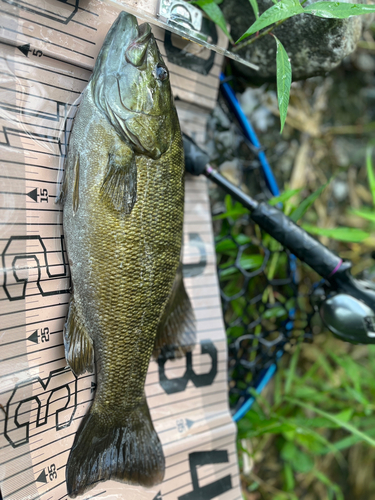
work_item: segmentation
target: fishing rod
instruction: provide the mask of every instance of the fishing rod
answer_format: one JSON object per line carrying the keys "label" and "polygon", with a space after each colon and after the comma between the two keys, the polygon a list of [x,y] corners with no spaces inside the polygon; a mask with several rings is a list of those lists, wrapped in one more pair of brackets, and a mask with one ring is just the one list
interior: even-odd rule
{"label": "fishing rod", "polygon": [[314,291],[311,297],[311,301],[314,308],[320,315],[324,323],[334,335],[344,341],[366,344],[375,344],[375,285],[369,282],[356,279],[350,274],[351,262],[340,258],[305,231],[278,209],[264,202],[258,202],[246,194],[240,189],[232,184],[209,164],[209,156],[188,136],[183,133],[186,171],[195,176],[204,175],[220,187],[249,210],[251,219],[298,258],[307,264],[324,279]]}

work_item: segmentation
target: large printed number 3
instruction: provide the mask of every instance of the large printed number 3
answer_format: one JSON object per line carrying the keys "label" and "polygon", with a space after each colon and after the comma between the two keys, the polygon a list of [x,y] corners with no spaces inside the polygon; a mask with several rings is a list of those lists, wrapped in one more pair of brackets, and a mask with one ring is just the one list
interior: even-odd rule
{"label": "large printed number 3", "polygon": [[211,385],[216,377],[217,371],[217,365],[218,361],[217,350],[214,344],[210,341],[206,341],[201,344],[201,354],[207,354],[211,359],[211,367],[208,372],[201,374],[196,374],[193,369],[192,362],[192,353],[190,352],[186,354],[186,369],[184,374],[182,377],[178,377],[171,379],[167,378],[165,371],[165,365],[168,360],[160,355],[158,360],[159,370],[159,380],[161,386],[167,394],[172,394],[184,391],[189,381],[189,380],[193,383],[195,387],[202,387]]}

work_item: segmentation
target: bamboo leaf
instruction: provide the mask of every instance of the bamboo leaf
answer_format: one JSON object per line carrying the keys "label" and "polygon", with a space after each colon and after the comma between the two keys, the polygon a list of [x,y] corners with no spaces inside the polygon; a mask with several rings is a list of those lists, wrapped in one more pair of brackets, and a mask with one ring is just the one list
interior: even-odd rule
{"label": "bamboo leaf", "polygon": [[329,237],[339,241],[356,242],[360,242],[370,236],[370,234],[362,230],[355,228],[344,227],[336,228],[328,229],[330,228],[321,228],[313,226],[307,224],[303,224],[302,228],[309,232],[309,233]]}
{"label": "bamboo leaf", "polygon": [[277,90],[278,102],[280,114],[281,128],[280,133],[282,132],[285,122],[288,108],[291,84],[292,76],[292,71],[291,66],[288,55],[283,46],[276,36],[273,35],[277,45],[276,59],[277,79]]}
{"label": "bamboo leaf", "polygon": [[330,179],[327,183],[321,186],[304,200],[303,200],[293,213],[290,215],[290,219],[296,222],[301,218],[315,201],[315,200],[319,198],[322,193],[329,183]]}
{"label": "bamboo leaf", "polygon": [[280,0],[279,2],[268,9],[256,20],[240,38],[236,43],[237,43],[260,30],[273,24],[274,23],[304,12],[304,10],[300,4],[298,0]]}
{"label": "bamboo leaf", "polygon": [[228,31],[226,26],[226,22],[223,14],[220,8],[214,0],[195,0],[193,3],[199,6],[208,16],[213,22],[219,26],[233,44],[233,39]]}
{"label": "bamboo leaf", "polygon": [[375,12],[375,5],[358,4],[354,4],[341,2],[329,2],[321,1],[310,5],[304,8],[304,12],[320,17],[326,18],[330,18],[343,19],[356,15],[360,15]]}

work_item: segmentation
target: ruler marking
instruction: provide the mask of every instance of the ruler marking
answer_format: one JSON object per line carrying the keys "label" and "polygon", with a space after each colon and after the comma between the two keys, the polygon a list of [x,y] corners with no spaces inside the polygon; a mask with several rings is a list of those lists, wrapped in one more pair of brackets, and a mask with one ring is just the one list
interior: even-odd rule
{"label": "ruler marking", "polygon": [[[20,64],[20,65],[29,67],[35,70],[36,68],[42,71],[59,75],[70,78],[74,80],[81,81],[88,83],[89,79],[83,78],[79,78],[78,76],[72,75],[66,72],[61,72],[50,68],[37,65],[30,63],[24,62],[19,58],[6,57],[0,56],[0,58],[7,62],[11,62],[15,64]],[[30,80],[27,76],[27,78],[21,75],[20,77],[32,81],[36,80]],[[56,101],[55,99],[44,98],[45,100]],[[37,83],[40,83],[48,85],[47,83],[37,81]],[[13,74],[3,73],[12,76],[18,76]],[[43,98],[39,96],[35,96],[35,97]],[[4,88],[7,90],[12,90],[10,89]],[[20,91],[15,90],[16,93]],[[68,65],[71,63],[65,63]],[[85,68],[80,68],[83,69]]]}
{"label": "ruler marking", "polygon": [[[73,53],[75,53],[88,58],[90,59],[94,59],[94,57],[70,48],[61,45],[53,42],[49,40],[23,33],[23,32],[11,29],[4,26],[4,28],[8,31],[16,33],[16,34],[24,36],[27,39],[31,38],[32,39],[40,41],[43,43],[45,43]],[[0,12],[5,13],[9,15],[9,13],[0,9]],[[25,18],[20,18],[23,19]]]}
{"label": "ruler marking", "polygon": [[[214,472],[211,472],[206,475],[201,477],[202,480],[212,477],[215,477],[217,474],[236,466],[236,463],[232,464],[228,462],[227,461],[227,465],[226,465],[221,469]],[[174,492],[186,487],[187,486],[191,486],[191,482],[190,480],[187,484],[181,485],[180,485],[176,488],[167,492],[163,492],[163,498],[164,496],[165,495],[169,495]],[[172,478],[176,479],[188,473],[190,476],[190,467],[188,470],[177,475]],[[217,465],[215,464],[205,464],[208,465]],[[167,480],[163,482],[166,482],[170,480],[170,479]],[[220,481],[221,478],[217,480]],[[232,488],[230,489],[233,489],[233,485]],[[231,490],[226,490],[229,491]]]}
{"label": "ruler marking", "polygon": [[[34,351],[30,351],[32,352],[26,352],[22,354],[16,355],[8,358],[4,358],[0,361],[3,362],[4,362],[21,357],[30,355],[34,354]],[[40,353],[39,352],[41,353],[50,349],[56,348],[64,346],[64,343],[63,343],[52,346],[48,347],[47,347],[43,349],[40,349],[36,352]]]}
{"label": "ruler marking", "polygon": [[[63,91],[67,92],[71,92],[76,94],[80,94],[83,92],[81,91],[77,91],[70,89],[57,86],[41,81],[33,79],[19,75],[17,78],[22,79],[28,81],[30,81],[53,88]],[[15,77],[14,73],[13,75],[9,73],[0,71],[0,74],[7,76]],[[14,62],[19,64],[21,64],[17,61]]]}
{"label": "ruler marking", "polygon": [[97,28],[91,26],[87,24],[81,22],[74,19],[70,19],[72,20],[70,22],[83,26],[96,32],[97,32]]}
{"label": "ruler marking", "polygon": [[[27,18],[5,11],[1,11],[0,9],[1,12],[5,13],[10,16],[15,17],[18,19],[24,20],[33,24],[35,24],[46,28],[51,29],[51,25],[46,25],[42,23],[35,20],[31,20]],[[54,32],[58,32],[70,37],[78,39],[93,45],[96,45],[96,42],[91,41],[73,34],[69,33],[65,32],[67,31],[60,30],[55,27],[53,29]],[[63,18],[64,17],[54,12],[44,9],[43,10],[54,15],[58,15],[58,16]],[[25,5],[29,5],[25,2],[20,1],[22,0],[18,0],[19,3],[24,3]],[[29,36],[22,32],[17,32],[25,36]],[[4,27],[8,30],[7,26],[2,26]],[[44,41],[43,37],[41,40]],[[66,47],[61,47],[64,48]]]}
{"label": "ruler marking", "polygon": [[[32,94],[28,92],[23,91],[22,94],[27,96],[34,97],[35,97],[39,99],[57,103],[56,99],[53,99],[45,97],[40,95]],[[6,87],[1,87],[0,85],[0,90],[4,90],[8,92],[15,92],[13,93],[19,94],[19,90]],[[59,101],[62,104],[77,107],[79,106],[77,104]],[[73,120],[73,116],[72,118],[66,117]],[[1,160],[4,161],[8,161],[6,160]],[[65,76],[69,76],[71,75],[67,75]],[[87,80],[83,80],[81,81],[85,81]],[[74,78],[77,79],[79,78]]]}
{"label": "ruler marking", "polygon": [[50,361],[50,360],[44,363],[42,363],[36,366],[37,367],[30,366],[25,370],[26,369],[22,369],[14,372],[8,373],[6,375],[2,375],[1,374],[0,379],[6,377],[10,375],[15,375],[15,374],[24,372],[30,370],[34,368],[43,366],[49,364],[53,362],[56,363],[60,361],[65,360],[65,355],[64,357],[55,359],[52,361]]}
{"label": "ruler marking", "polygon": [[[69,300],[68,302],[59,303],[57,304],[45,305],[43,304],[36,308],[24,309],[16,311],[9,312],[7,313],[3,313],[2,316],[21,313],[25,312],[26,313],[33,311],[39,310],[41,309],[45,309],[58,306],[64,306],[69,304]],[[50,280],[45,280],[48,281]]]}

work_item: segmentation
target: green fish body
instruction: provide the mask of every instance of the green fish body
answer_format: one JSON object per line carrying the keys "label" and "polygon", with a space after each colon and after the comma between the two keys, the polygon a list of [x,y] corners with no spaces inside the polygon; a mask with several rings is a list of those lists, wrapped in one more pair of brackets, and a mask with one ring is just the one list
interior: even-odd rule
{"label": "green fish body", "polygon": [[144,385],[151,355],[158,355],[164,344],[172,344],[181,350],[194,343],[193,316],[189,300],[183,287],[180,260],[182,239],[184,196],[184,164],[182,140],[167,71],[148,24],[138,25],[134,17],[122,11],[109,31],[96,63],[93,75],[82,97],[71,134],[61,198],[64,204],[63,222],[72,279],[73,290],[64,331],[64,342],[67,362],[77,376],[96,367],[97,387],[92,405],[80,424],[68,461],[66,472],[68,494],[73,497],[84,493],[101,481],[110,479],[149,487],[162,481],[164,474],[164,457],[161,445],[152,423],[144,393]]}

